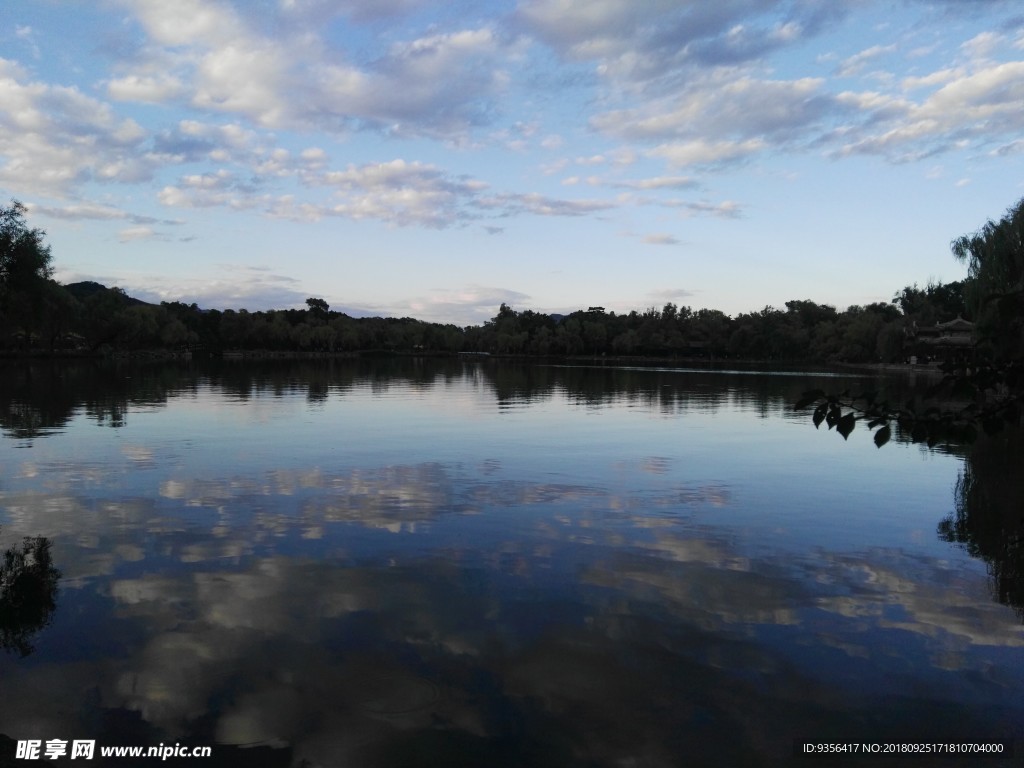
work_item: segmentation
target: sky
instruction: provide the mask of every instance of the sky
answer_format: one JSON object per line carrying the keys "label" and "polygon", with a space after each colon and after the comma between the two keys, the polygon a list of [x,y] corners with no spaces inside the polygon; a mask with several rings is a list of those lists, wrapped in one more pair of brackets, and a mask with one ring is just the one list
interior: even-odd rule
{"label": "sky", "polygon": [[962,279],[966,268],[951,257],[950,241],[998,218],[1024,195],[1024,7],[1004,0],[281,0],[5,0],[0,8],[0,205],[17,198],[29,207],[28,224],[46,230],[59,282],[94,280],[149,301],[180,300],[211,308],[284,309],[318,296],[340,311],[471,325],[493,317],[502,301],[519,310],[564,313],[597,305],[619,313],[672,303],[738,314],[805,298],[838,307],[888,300],[905,285]]}

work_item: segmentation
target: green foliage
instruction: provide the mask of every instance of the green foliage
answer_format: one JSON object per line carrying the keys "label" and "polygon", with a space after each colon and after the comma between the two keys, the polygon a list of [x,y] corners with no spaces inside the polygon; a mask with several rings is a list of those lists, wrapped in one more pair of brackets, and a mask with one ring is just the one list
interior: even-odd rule
{"label": "green foliage", "polygon": [[7,293],[28,289],[52,277],[51,253],[49,247],[44,242],[45,232],[39,229],[30,229],[25,220],[26,207],[14,199],[9,207],[0,208],[0,291]]}
{"label": "green foliage", "polygon": [[921,326],[929,326],[950,321],[958,317],[970,320],[975,316],[968,307],[965,298],[966,281],[957,281],[945,284],[929,283],[923,290],[915,284],[904,288],[895,295],[892,302],[909,322],[913,322]]}
{"label": "green foliage", "polygon": [[994,354],[1005,357],[1018,357],[1024,354],[1024,198],[997,222],[989,221],[977,232],[958,238],[951,243],[952,252],[957,259],[967,263],[969,279],[965,293],[968,306],[975,315],[980,329],[989,341]]}
{"label": "green foliage", "polygon": [[329,305],[324,299],[311,297],[305,300],[308,308],[308,314],[313,321],[318,324],[322,324],[326,322],[329,315]]}
{"label": "green foliage", "polygon": [[29,349],[44,318],[44,297],[47,293],[52,271],[50,248],[44,242],[45,233],[41,230],[30,228],[25,221],[26,207],[13,199],[9,206],[0,208],[0,320],[3,326],[20,338],[25,349]]}

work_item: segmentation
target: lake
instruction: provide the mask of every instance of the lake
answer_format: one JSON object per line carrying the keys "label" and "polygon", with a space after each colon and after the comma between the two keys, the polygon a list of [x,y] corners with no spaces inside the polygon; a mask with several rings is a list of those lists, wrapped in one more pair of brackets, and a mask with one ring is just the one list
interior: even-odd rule
{"label": "lake", "polygon": [[[927,382],[897,376],[882,382],[849,374],[518,364],[484,361],[398,359],[371,361],[67,364],[5,362],[0,380],[0,549],[9,552],[0,607],[0,766],[23,740],[90,740],[101,746],[211,745],[207,766],[811,766],[820,760],[793,753],[802,743],[988,743],[1024,737],[1024,638],[1018,541],[1004,534],[1019,513],[1019,440],[977,450],[931,449],[896,439],[879,450],[861,427],[845,441],[790,407],[805,389],[887,388],[901,397]],[[884,765],[884,757],[846,754],[828,765]],[[976,756],[923,760],[926,765],[977,765]],[[1021,764],[988,757],[982,765]]]}

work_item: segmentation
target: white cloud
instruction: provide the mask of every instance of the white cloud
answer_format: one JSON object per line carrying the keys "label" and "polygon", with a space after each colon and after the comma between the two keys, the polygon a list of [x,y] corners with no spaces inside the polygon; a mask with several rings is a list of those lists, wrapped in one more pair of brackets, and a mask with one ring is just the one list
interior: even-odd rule
{"label": "white cloud", "polygon": [[926,88],[943,85],[965,75],[965,70],[957,68],[944,68],[923,76],[914,76],[905,78],[900,82],[904,90],[912,90],[920,88]]}
{"label": "white cloud", "polygon": [[696,291],[680,288],[668,288],[664,289],[660,289],[648,292],[647,296],[649,300],[660,302],[676,301],[694,296]]}
{"label": "white cloud", "polygon": [[650,199],[643,202],[649,205],[655,205],[676,210],[685,217],[709,215],[720,218],[740,218],[743,214],[742,206],[734,201],[728,200],[715,203],[704,200],[697,201],[674,199]]}
{"label": "white cloud", "polygon": [[1024,139],[1018,139],[1002,145],[991,151],[992,156],[1004,156],[1021,152],[1024,152]]}
{"label": "white cloud", "polygon": [[121,4],[129,8],[155,42],[163,45],[183,47],[196,45],[213,46],[228,44],[239,37],[243,22],[230,6],[221,3],[204,0],[179,0],[169,3],[158,0],[121,0]]}
{"label": "white cloud", "polygon": [[623,138],[648,140],[675,137],[738,136],[747,137],[772,137],[781,142],[803,131],[825,117],[834,105],[830,97],[823,92],[823,80],[815,78],[804,78],[792,81],[767,81],[744,77],[729,79],[714,75],[701,81],[672,97],[650,102],[639,108],[606,112],[592,119],[591,124],[600,131]]}
{"label": "white cloud", "polygon": [[325,125],[338,121],[370,124],[398,135],[425,133],[429,135],[455,137],[472,127],[488,122],[493,98],[504,89],[508,77],[495,64],[501,47],[492,29],[480,28],[427,36],[395,45],[366,72],[347,66],[329,65],[318,69],[318,108],[308,118]]}
{"label": "white cloud", "polygon": [[[769,54],[826,30],[853,3],[757,3],[751,0],[714,4],[659,2],[639,4],[618,0],[521,0],[514,18],[521,28],[540,38],[566,59],[593,63],[605,87],[602,104],[624,103],[620,108],[607,108],[589,119],[590,126],[609,138],[652,145],[644,154],[662,158],[675,167],[714,165],[755,157],[770,151],[833,147],[833,156],[858,152],[879,153],[894,161],[907,161],[962,147],[964,140],[1021,131],[1017,62],[995,64],[983,60],[1006,40],[996,32],[983,32],[960,46],[976,62],[972,71],[952,66],[898,79],[891,72],[877,73],[879,91],[832,93],[832,84],[821,78],[765,79]],[[863,73],[868,65],[899,51],[898,43],[882,41],[840,61],[834,73],[844,78]],[[923,100],[911,101],[890,93],[895,80],[904,92],[927,90]]]}
{"label": "white cloud", "polygon": [[536,193],[503,193],[479,199],[477,204],[485,209],[496,211],[501,215],[512,215],[526,213],[543,216],[562,216],[575,217],[603,211],[616,207],[616,203],[604,200],[569,200],[550,197]]}
{"label": "white cloud", "polygon": [[944,85],[917,103],[878,95],[872,97],[845,95],[841,98],[857,105],[866,117],[861,126],[853,126],[837,154],[880,154],[897,161],[912,161],[966,146],[972,141],[994,142],[1000,138],[1019,136],[1024,130],[1024,112],[1019,108],[1024,101],[1024,61],[988,65],[970,73],[960,73],[954,78],[943,76]]}
{"label": "white cloud", "polygon": [[649,178],[621,180],[604,182],[613,187],[619,188],[639,190],[676,189],[691,188],[700,185],[693,177],[683,176],[659,176]]}
{"label": "white cloud", "polygon": [[664,233],[658,233],[656,234],[650,234],[643,237],[644,243],[659,245],[677,245],[680,241],[672,235]]}
{"label": "white cloud", "polygon": [[239,211],[249,210],[268,205],[272,199],[267,195],[258,196],[226,189],[206,188],[183,181],[182,186],[166,185],[157,195],[158,201],[165,206],[183,208],[201,208],[224,207]]}
{"label": "white cloud", "polygon": [[840,77],[849,77],[860,73],[868,63],[886,54],[896,51],[896,45],[875,45],[847,58],[840,63],[836,70],[836,75]]}
{"label": "white cloud", "polygon": [[680,81],[679,72],[705,66],[732,65],[752,61],[818,33],[845,12],[850,3],[843,0],[825,3],[802,0],[784,4],[778,0],[733,0],[721,3],[663,0],[639,3],[628,0],[521,0],[513,20],[518,27],[541,39],[567,59],[597,62],[596,72],[617,85]]}
{"label": "white cloud", "polygon": [[322,167],[323,155],[315,151],[303,159],[304,165],[292,165],[289,158],[283,158],[279,173],[300,179],[307,188],[323,187],[331,191],[327,201],[302,200],[291,194],[273,196],[258,185],[240,183],[234,175],[226,171],[183,176],[177,184],[164,187],[158,194],[159,201],[167,206],[188,208],[215,207],[259,210],[269,216],[304,221],[314,221],[334,217],[356,220],[376,220],[395,226],[418,226],[441,229],[474,219],[527,214],[546,216],[581,216],[615,207],[615,202],[599,200],[569,200],[532,193],[491,193],[487,184],[468,176],[454,176],[431,164],[396,159],[386,162],[347,166],[344,170]]}
{"label": "white cloud", "polygon": [[118,117],[108,105],[85,95],[75,88],[51,85],[29,81],[26,73],[12,62],[0,58],[0,184],[27,193],[64,197],[77,185],[92,179],[121,182],[137,182],[150,178],[154,166],[140,150],[147,134],[135,121]]}
{"label": "white cloud", "polygon": [[733,79],[720,73],[698,80],[673,97],[656,99],[632,108],[605,112],[590,119],[592,127],[609,136],[634,141],[657,143],[645,153],[651,157],[661,157],[673,167],[716,165],[739,161],[772,149],[798,148],[813,138],[842,107],[833,97],[825,92],[823,80],[812,78],[789,81],[765,81],[743,76]]}
{"label": "white cloud", "polygon": [[130,75],[112,80],[107,83],[107,92],[110,98],[119,101],[128,101],[157,104],[167,102],[182,96],[184,92],[184,86],[176,77],[165,75],[152,76],[138,75]]}
{"label": "white cloud", "polygon": [[344,14],[357,21],[364,22],[408,13],[426,5],[426,0],[280,0],[281,9],[286,18],[300,19],[306,22],[321,23],[339,14]]}
{"label": "white cloud", "polygon": [[285,127],[294,123],[295,103],[289,103],[289,95],[295,91],[288,75],[288,60],[285,52],[275,45],[264,45],[254,41],[241,40],[215,49],[202,56],[196,70],[195,87],[192,97],[192,104],[200,108],[242,115],[266,127]]}
{"label": "white cloud", "polygon": [[[509,78],[498,66],[506,46],[489,27],[433,33],[392,44],[384,55],[362,66],[348,61],[342,51],[329,47],[320,30],[309,26],[310,20],[343,11],[366,19],[372,12],[369,3],[351,2],[333,9],[321,2],[287,3],[281,9],[285,23],[272,37],[257,30],[230,5],[200,0],[166,3],[153,0],[121,0],[137,17],[149,39],[145,57],[133,63],[133,70],[108,85],[112,97],[148,102],[181,97],[199,109],[244,117],[263,127],[317,129],[341,135],[355,128],[371,128],[397,135],[426,135],[460,140],[472,127],[489,122],[498,96]],[[385,15],[414,7],[414,3],[393,0],[384,10]],[[165,68],[155,72],[158,60]]]}
{"label": "white cloud", "polygon": [[450,177],[436,167],[426,164],[397,159],[390,162],[352,166],[343,171],[327,171],[317,177],[307,176],[310,183],[321,183],[334,188],[336,201],[324,210],[324,214],[356,219],[375,219],[402,226],[414,224],[436,228],[448,226],[467,217],[466,205],[487,186],[473,179]]}
{"label": "white cloud", "polygon": [[15,25],[15,36],[28,46],[28,47],[34,59],[41,59],[41,52],[36,42],[33,29],[29,26]]}
{"label": "white cloud", "polygon": [[531,298],[528,294],[511,289],[477,284],[469,284],[451,289],[435,289],[423,296],[409,298],[384,307],[377,307],[372,314],[395,317],[412,316],[425,320],[443,322],[452,317],[462,318],[464,324],[480,324],[496,315],[501,304],[522,308]]}
{"label": "white cloud", "polygon": [[990,55],[999,46],[1005,42],[1004,36],[990,31],[980,33],[964,43],[959,47],[970,57],[976,59],[983,59]]}
{"label": "white cloud", "polygon": [[191,120],[182,120],[175,126],[159,133],[153,138],[153,155],[166,163],[189,163],[213,161],[217,163],[234,163],[250,166],[254,166],[271,151],[265,139],[259,134],[235,122],[217,125]]}
{"label": "white cloud", "polygon": [[[701,186],[697,169],[747,162],[776,152],[816,152],[830,157],[872,153],[900,163],[971,146],[996,155],[1012,154],[1024,129],[1024,62],[992,62],[986,58],[1008,46],[1013,32],[986,31],[950,49],[948,58],[929,73],[920,59],[901,79],[839,93],[826,77],[793,77],[793,60],[772,56],[819,34],[861,0],[728,0],[718,3],[670,0],[520,0],[513,13],[446,16],[428,27],[417,13],[399,21],[394,17],[427,8],[426,0],[271,0],[254,9],[238,0],[110,0],[127,13],[118,35],[123,45],[110,71],[92,84],[96,91],[43,83],[10,61],[0,59],[0,185],[70,201],[51,210],[52,217],[123,220],[138,230],[156,222],[82,200],[100,197],[85,184],[153,182],[149,194],[168,207],[223,208],[307,221],[335,217],[438,229],[514,215],[591,216],[626,205],[670,206],[687,215],[738,216],[738,203],[659,199],[659,195]],[[443,170],[423,142],[383,156],[406,158],[370,163],[359,143],[380,137],[357,137],[344,149],[331,144],[363,129],[393,140],[433,138],[449,149],[546,151],[544,166],[532,160],[529,172],[556,173],[572,165],[595,167],[592,175],[568,173],[562,184],[595,187],[590,199],[563,199],[526,186],[521,177],[501,189],[473,165],[473,178]],[[873,45],[846,48],[857,54],[822,56],[809,72],[853,75],[927,37],[895,30],[895,24]],[[125,102],[191,108],[190,118],[166,124],[170,109],[138,108],[128,120]],[[556,80],[571,84],[572,105],[542,88]],[[561,69],[548,81],[537,72],[560,59]],[[13,36],[29,41],[39,30],[16,26]],[[620,166],[643,162],[627,179]],[[324,149],[348,162],[339,168]]]}
{"label": "white cloud", "polygon": [[119,231],[118,236],[119,242],[126,243],[140,240],[151,239],[157,235],[156,231],[150,227],[141,226],[137,227],[126,228]]}
{"label": "white cloud", "polygon": [[122,281],[121,286],[131,295],[149,302],[174,301],[194,302],[205,308],[224,309],[246,308],[250,311],[299,307],[311,293],[302,287],[301,281],[289,276],[275,273],[264,267],[254,266],[223,265],[220,274],[199,278],[173,278],[138,275]]}
{"label": "white cloud", "polygon": [[74,221],[81,220],[125,220],[138,225],[160,224],[173,226],[183,224],[181,220],[162,219],[130,213],[114,206],[90,202],[81,202],[58,206],[47,206],[30,203],[26,204],[31,214],[37,213],[51,218]]}
{"label": "white cloud", "polygon": [[711,141],[703,139],[697,139],[686,141],[672,142],[659,145],[650,150],[649,155],[656,157],[661,157],[674,167],[709,165],[740,160],[756,154],[766,148],[766,143],[759,139],[750,139],[742,141]]}

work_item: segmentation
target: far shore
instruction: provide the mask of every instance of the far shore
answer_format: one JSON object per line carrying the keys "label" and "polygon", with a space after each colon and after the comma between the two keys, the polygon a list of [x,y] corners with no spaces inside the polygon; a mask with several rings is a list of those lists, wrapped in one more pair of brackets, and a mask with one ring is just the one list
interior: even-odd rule
{"label": "far shore", "polygon": [[151,350],[90,351],[82,350],[32,350],[28,352],[13,350],[0,351],[0,358],[11,360],[138,360],[172,360],[179,361],[202,360],[302,360],[432,358],[467,359],[481,361],[491,360],[599,365],[667,365],[681,367],[715,368],[735,365],[783,368],[794,366],[818,366],[824,369],[844,369],[877,372],[896,372],[942,374],[939,361],[915,364],[903,363],[856,363],[807,359],[766,359],[709,357],[581,355],[566,356],[488,353],[471,351],[465,352],[414,350],[307,351],[297,350],[226,350],[215,352],[155,349]]}

